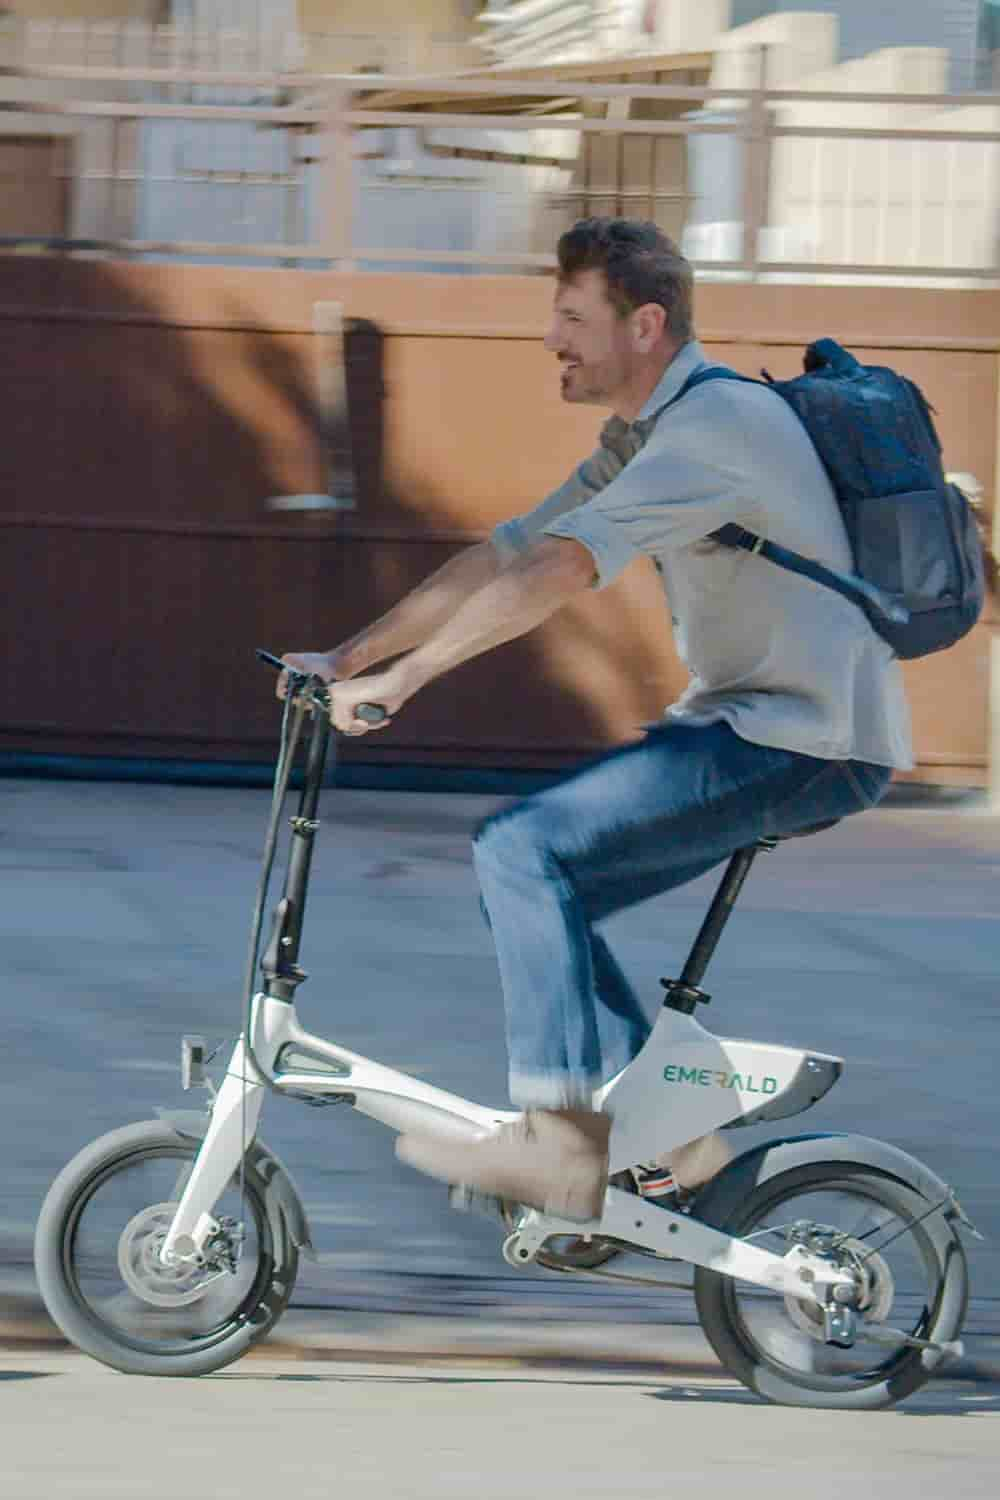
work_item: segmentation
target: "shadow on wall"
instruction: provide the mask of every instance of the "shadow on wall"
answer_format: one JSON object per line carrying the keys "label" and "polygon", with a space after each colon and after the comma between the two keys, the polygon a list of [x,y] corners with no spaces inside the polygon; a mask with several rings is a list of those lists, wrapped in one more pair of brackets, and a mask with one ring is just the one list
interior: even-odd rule
{"label": "shadow on wall", "polygon": [[[640,722],[663,709],[657,690],[642,692],[642,668],[652,680],[664,656],[641,637],[650,635],[634,586],[615,600],[585,601],[535,633],[467,664],[423,691],[389,731],[346,746],[345,759],[391,758],[417,762],[428,756],[445,763],[555,767],[630,737]],[[338,622],[332,639],[339,639],[379,615],[489,527],[473,496],[463,496],[457,524],[455,498],[433,457],[443,444],[469,444],[454,415],[434,397],[421,403],[412,373],[406,379],[390,366],[392,343],[372,319],[347,318],[344,339],[349,431],[357,508],[336,524],[336,574],[317,601],[318,634],[313,640],[330,643],[329,621]],[[407,438],[420,423],[434,428],[433,440],[410,444]],[[497,451],[474,456],[487,472],[508,457]],[[667,628],[657,581],[650,571],[656,606]],[[470,491],[482,487],[481,474],[470,475]],[[522,510],[542,497],[526,495]],[[335,445],[344,445],[344,435],[334,433]]]}
{"label": "shadow on wall", "polygon": [[[294,319],[268,312],[276,274],[260,272],[11,259],[0,264],[0,295],[7,341],[2,373],[6,437],[0,451],[7,586],[0,597],[0,627],[8,644],[0,751],[255,763],[271,757],[276,729],[272,682],[252,660],[258,644],[277,651],[329,647],[369,622],[465,543],[453,511],[422,472],[418,499],[406,495],[407,454],[392,453],[393,482],[387,481],[392,406],[408,393],[393,390],[383,334],[373,323],[357,319],[347,329],[346,362],[358,508],[352,515],[280,513],[267,508],[269,497],[326,487],[308,315],[316,284],[300,273]],[[604,595],[537,633],[461,669],[425,691],[390,730],[349,749],[353,759],[555,768],[632,734],[639,721],[662,708],[656,648],[637,643],[638,624]]]}

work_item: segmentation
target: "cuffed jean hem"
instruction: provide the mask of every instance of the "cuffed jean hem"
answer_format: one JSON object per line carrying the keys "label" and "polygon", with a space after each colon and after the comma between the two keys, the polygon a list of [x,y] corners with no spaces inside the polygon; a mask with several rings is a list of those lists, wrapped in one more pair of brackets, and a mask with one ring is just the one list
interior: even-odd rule
{"label": "cuffed jean hem", "polygon": [[596,1075],[581,1077],[561,1072],[522,1072],[511,1069],[509,1076],[509,1093],[512,1104],[518,1109],[592,1109],[594,1096],[604,1081]]}

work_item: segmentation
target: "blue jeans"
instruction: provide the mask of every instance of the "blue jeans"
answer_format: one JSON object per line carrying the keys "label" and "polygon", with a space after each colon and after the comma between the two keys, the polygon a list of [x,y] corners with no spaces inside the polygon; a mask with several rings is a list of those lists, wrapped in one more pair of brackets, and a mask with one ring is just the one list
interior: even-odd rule
{"label": "blue jeans", "polygon": [[615,751],[560,783],[489,818],[475,834],[474,860],[497,953],[507,1015],[511,1099],[518,1108],[588,1105],[594,1090],[621,1070],[641,1050],[650,1028],[636,996],[595,925],[605,917],[698,877],[762,836],[786,833],[874,806],[886,790],[891,774],[887,767],[855,761],[833,761],[749,743],[722,722],[701,728],[666,724],[649,729],[644,740]]}

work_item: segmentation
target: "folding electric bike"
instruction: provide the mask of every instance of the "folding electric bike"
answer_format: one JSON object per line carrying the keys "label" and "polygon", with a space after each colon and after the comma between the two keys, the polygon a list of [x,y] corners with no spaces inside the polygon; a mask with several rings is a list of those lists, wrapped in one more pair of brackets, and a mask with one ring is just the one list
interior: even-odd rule
{"label": "folding electric bike", "polygon": [[[700,1325],[726,1369],[762,1397],[787,1404],[869,1409],[890,1405],[922,1385],[960,1346],[969,1278],[957,1226],[971,1228],[952,1190],[922,1163],[891,1145],[852,1134],[789,1135],[739,1154],[699,1192],[657,1200],[642,1196],[637,1166],[714,1130],[791,1117],[821,1100],[842,1073],[842,1060],[816,1052],[714,1037],[693,1016],[707,998],[699,984],[756,853],[779,840],[763,839],[733,855],[679,980],[665,982],[666,1002],[642,1051],[597,1097],[612,1118],[608,1187],[601,1217],[581,1225],[512,1203],[484,1200],[504,1225],[503,1255],[510,1265],[607,1276],[606,1261],[625,1250],[646,1258],[641,1264],[689,1262]],[[303,915],[331,735],[327,693],[319,679],[291,672],[250,944],[245,1024],[217,1093],[206,1076],[203,1039],[182,1040],[182,1082],[210,1090],[208,1112],[159,1110],[159,1118],[112,1131],[81,1151],[58,1176],[45,1199],[36,1232],[36,1272],[47,1309],[67,1338],[86,1353],[126,1373],[191,1376],[213,1371],[234,1361],[272,1330],[292,1297],[300,1254],[313,1254],[306,1214],[286,1169],[256,1134],[267,1091],[315,1104],[343,1102],[397,1130],[430,1130],[473,1139],[516,1116],[460,1098],[310,1034],[298,1022],[295,1005]],[[306,752],[298,809],[291,819],[284,886],[260,966],[264,986],[255,993],[261,928],[292,767],[300,741]],[[616,1278],[665,1288],[679,1285],[655,1275]],[[376,705],[360,705],[358,716],[374,721],[384,712]],[[471,1196],[457,1188],[451,1201],[466,1207]]]}

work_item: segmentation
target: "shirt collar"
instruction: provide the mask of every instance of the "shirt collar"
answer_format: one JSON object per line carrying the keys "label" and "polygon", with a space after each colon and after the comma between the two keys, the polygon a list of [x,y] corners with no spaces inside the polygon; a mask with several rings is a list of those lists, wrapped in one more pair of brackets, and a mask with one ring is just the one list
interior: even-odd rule
{"label": "shirt collar", "polygon": [[707,363],[704,351],[696,340],[691,340],[675,355],[637,417],[630,423],[616,415],[607,420],[602,430],[601,441],[604,445],[616,450],[624,444],[631,452],[637,439],[641,443],[645,441],[659,413],[680,391],[684,383],[694,371]]}
{"label": "shirt collar", "polygon": [[667,367],[657,385],[635,419],[636,423],[645,422],[655,417],[680,391],[685,382],[694,371],[707,363],[704,351],[698,340],[691,340],[681,348]]}

